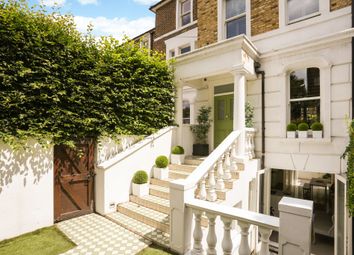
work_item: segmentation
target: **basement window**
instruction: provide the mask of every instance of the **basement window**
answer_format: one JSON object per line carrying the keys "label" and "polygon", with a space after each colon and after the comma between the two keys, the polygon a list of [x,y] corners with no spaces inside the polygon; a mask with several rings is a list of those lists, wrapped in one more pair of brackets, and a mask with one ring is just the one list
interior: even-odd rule
{"label": "basement window", "polygon": [[319,0],[288,0],[287,3],[288,23],[293,23],[313,17],[319,15],[319,8],[320,8],[319,4]]}
{"label": "basement window", "polygon": [[187,46],[181,47],[180,50],[179,49],[181,55],[187,53],[191,51],[191,46],[189,45]]}
{"label": "basement window", "polygon": [[226,0],[225,5],[226,6],[225,11],[225,22],[226,34],[226,38],[231,38],[246,33],[246,7],[245,0]]}

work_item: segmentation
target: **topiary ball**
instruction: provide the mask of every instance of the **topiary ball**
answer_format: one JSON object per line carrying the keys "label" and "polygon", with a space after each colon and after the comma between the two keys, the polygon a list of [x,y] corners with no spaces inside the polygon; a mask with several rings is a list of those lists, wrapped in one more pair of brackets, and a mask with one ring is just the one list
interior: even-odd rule
{"label": "topiary ball", "polygon": [[138,171],[134,174],[132,182],[136,184],[144,184],[148,182],[148,175],[144,170],[140,170]]}
{"label": "topiary ball", "polygon": [[181,146],[174,146],[172,149],[172,154],[177,154],[181,155],[184,154],[184,148]]}
{"label": "topiary ball", "polygon": [[309,129],[309,125],[306,123],[300,123],[298,126],[298,130],[301,131],[307,131]]}
{"label": "topiary ball", "polygon": [[323,125],[319,122],[315,122],[311,125],[311,129],[314,131],[322,131],[323,129]]}
{"label": "topiary ball", "polygon": [[155,163],[156,167],[161,168],[166,168],[169,162],[168,158],[166,156],[162,155],[160,156],[158,156],[155,161]]}
{"label": "topiary ball", "polygon": [[295,123],[291,123],[287,125],[287,131],[291,132],[292,131],[296,131],[297,129],[297,125]]}

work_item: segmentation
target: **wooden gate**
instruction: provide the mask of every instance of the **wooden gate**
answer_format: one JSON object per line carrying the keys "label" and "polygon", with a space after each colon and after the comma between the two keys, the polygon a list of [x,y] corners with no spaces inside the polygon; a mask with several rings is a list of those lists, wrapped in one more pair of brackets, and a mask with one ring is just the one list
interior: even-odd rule
{"label": "wooden gate", "polygon": [[56,222],[93,212],[94,204],[94,154],[95,148],[93,140],[76,143],[76,148],[70,148],[64,145],[58,145],[54,147],[54,217]]}

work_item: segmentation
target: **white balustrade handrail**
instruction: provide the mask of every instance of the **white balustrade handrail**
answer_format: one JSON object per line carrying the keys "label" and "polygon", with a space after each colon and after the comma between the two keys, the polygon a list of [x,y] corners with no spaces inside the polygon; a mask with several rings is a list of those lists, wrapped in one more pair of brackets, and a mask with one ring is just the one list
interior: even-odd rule
{"label": "white balustrade handrail", "polygon": [[276,231],[279,231],[279,218],[277,217],[271,216],[250,211],[236,208],[206,201],[196,199],[192,199],[184,204],[188,207],[194,209],[211,214],[217,215],[222,217],[240,221],[261,227]]}
{"label": "white balustrade handrail", "polygon": [[193,171],[185,180],[186,186],[191,187],[195,186],[208,172],[218,161],[230,147],[240,135],[242,133],[241,132],[237,130],[230,133],[216,149],[212,151],[212,153]]}

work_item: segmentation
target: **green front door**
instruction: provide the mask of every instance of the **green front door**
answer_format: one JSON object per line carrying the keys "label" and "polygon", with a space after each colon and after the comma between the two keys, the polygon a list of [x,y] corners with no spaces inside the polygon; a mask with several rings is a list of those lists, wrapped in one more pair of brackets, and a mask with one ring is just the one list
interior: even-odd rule
{"label": "green front door", "polygon": [[232,132],[233,128],[233,94],[228,95],[216,96],[214,98],[214,148],[215,148]]}

